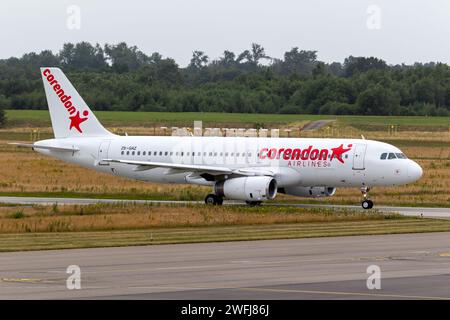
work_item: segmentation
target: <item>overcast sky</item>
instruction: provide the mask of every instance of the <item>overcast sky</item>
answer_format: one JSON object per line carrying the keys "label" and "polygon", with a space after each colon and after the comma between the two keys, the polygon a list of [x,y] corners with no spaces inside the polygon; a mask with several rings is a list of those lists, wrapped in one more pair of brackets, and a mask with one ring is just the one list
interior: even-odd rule
{"label": "overcast sky", "polygon": [[[379,57],[391,64],[436,61],[450,63],[450,0],[312,0],[308,1],[294,0],[163,0],[153,1],[129,0],[125,1],[87,0],[42,0],[36,1],[0,0],[0,58],[19,56],[28,52],[49,49],[57,53],[65,42],[115,43],[123,41],[136,46],[146,53],[159,52],[164,56],[173,57],[182,67],[188,63],[194,50],[203,50],[212,59],[219,58],[225,49],[239,53],[249,48],[252,42],[262,44],[269,56],[281,58],[284,52],[293,47],[318,51],[318,58],[326,62],[339,61],[350,55]],[[67,12],[71,5],[76,5],[75,11]],[[79,20],[76,12],[80,8]]]}

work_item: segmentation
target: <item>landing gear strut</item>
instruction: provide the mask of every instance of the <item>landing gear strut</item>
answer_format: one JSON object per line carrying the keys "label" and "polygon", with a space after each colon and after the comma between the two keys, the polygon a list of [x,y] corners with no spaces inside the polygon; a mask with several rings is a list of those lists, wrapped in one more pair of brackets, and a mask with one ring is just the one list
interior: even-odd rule
{"label": "landing gear strut", "polygon": [[223,203],[223,198],[214,194],[208,194],[205,199],[205,204],[210,205],[222,205]]}
{"label": "landing gear strut", "polygon": [[361,187],[361,191],[363,196],[363,200],[361,204],[363,209],[371,209],[373,206],[373,201],[369,200],[368,197],[368,193],[370,189],[369,187]]}

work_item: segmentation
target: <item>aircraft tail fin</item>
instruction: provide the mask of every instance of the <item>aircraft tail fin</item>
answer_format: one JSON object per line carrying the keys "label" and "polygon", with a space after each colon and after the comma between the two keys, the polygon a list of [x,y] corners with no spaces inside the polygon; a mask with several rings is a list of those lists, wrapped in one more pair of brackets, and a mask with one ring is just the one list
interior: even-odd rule
{"label": "aircraft tail fin", "polygon": [[45,67],[40,69],[44,85],[50,115],[55,138],[94,136],[108,136],[112,134],[102,126],[91,110],[64,74],[59,68],[49,67]]}

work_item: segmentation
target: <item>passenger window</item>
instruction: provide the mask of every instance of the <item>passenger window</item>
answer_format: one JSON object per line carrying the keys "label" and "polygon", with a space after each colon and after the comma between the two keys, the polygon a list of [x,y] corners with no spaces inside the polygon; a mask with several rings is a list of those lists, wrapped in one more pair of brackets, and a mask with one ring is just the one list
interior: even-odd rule
{"label": "passenger window", "polygon": [[389,153],[388,158],[389,159],[396,159],[396,157],[394,153]]}
{"label": "passenger window", "polygon": [[165,156],[169,155],[168,154],[167,150],[165,153]]}
{"label": "passenger window", "polygon": [[135,155],[135,151],[132,151],[132,155]]}
{"label": "passenger window", "polygon": [[161,152],[160,150],[159,155],[162,156],[162,151]]}
{"label": "passenger window", "polygon": [[147,155],[146,154],[146,151],[143,151],[143,156]]}
{"label": "passenger window", "polygon": [[385,160],[387,156],[387,153],[382,153],[380,158],[381,160]]}
{"label": "passenger window", "polygon": [[124,155],[124,151],[123,152],[122,150],[121,155]]}
{"label": "passenger window", "polygon": [[138,157],[140,155],[140,151],[138,151],[137,153]]}
{"label": "passenger window", "polygon": [[154,155],[156,156],[157,155],[157,151],[154,151]]}
{"label": "passenger window", "polygon": [[129,155],[130,153],[128,150],[126,154]]}

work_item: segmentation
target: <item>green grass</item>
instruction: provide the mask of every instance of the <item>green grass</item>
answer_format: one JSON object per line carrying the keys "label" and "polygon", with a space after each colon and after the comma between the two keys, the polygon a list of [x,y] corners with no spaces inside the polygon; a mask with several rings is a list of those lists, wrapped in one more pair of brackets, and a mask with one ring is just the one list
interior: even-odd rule
{"label": "green grass", "polygon": [[[424,140],[420,140],[392,139],[378,139],[378,141],[380,141],[394,145],[400,148],[403,147],[415,147],[436,148],[450,148],[450,141],[434,141]],[[421,156],[420,159],[429,158],[427,157]]]}
{"label": "green grass", "polygon": [[[337,119],[345,124],[366,125],[393,125],[416,126],[450,126],[450,117],[417,117],[407,116],[401,117],[395,116],[345,116],[323,115],[296,115],[274,114],[254,114],[232,113],[212,113],[190,112],[124,112],[96,111],[95,113],[99,120],[106,125],[119,125],[123,126],[142,125],[158,123],[171,124],[178,125],[182,124],[191,125],[194,120],[200,120],[206,123],[261,123],[266,125],[273,123],[287,123],[299,121],[312,121],[326,119]],[[50,118],[47,110],[6,110],[6,115],[8,120],[9,126],[25,124],[39,126],[50,126]]]}
{"label": "green grass", "polygon": [[363,125],[367,124],[372,125],[388,125],[421,126],[450,126],[450,117],[438,117],[416,116],[336,116],[339,120],[347,124],[359,124]]}
{"label": "green grass", "polygon": [[429,232],[437,232],[450,231],[450,221],[443,220],[402,218],[397,220],[368,221],[319,223],[300,223],[278,224],[233,226],[173,228],[160,228],[140,230],[124,231],[40,233],[0,234],[0,251],[14,251],[60,249],[98,247],[115,247],[122,246],[164,244],[233,241],[272,239],[287,239],[316,237],[366,235]]}

